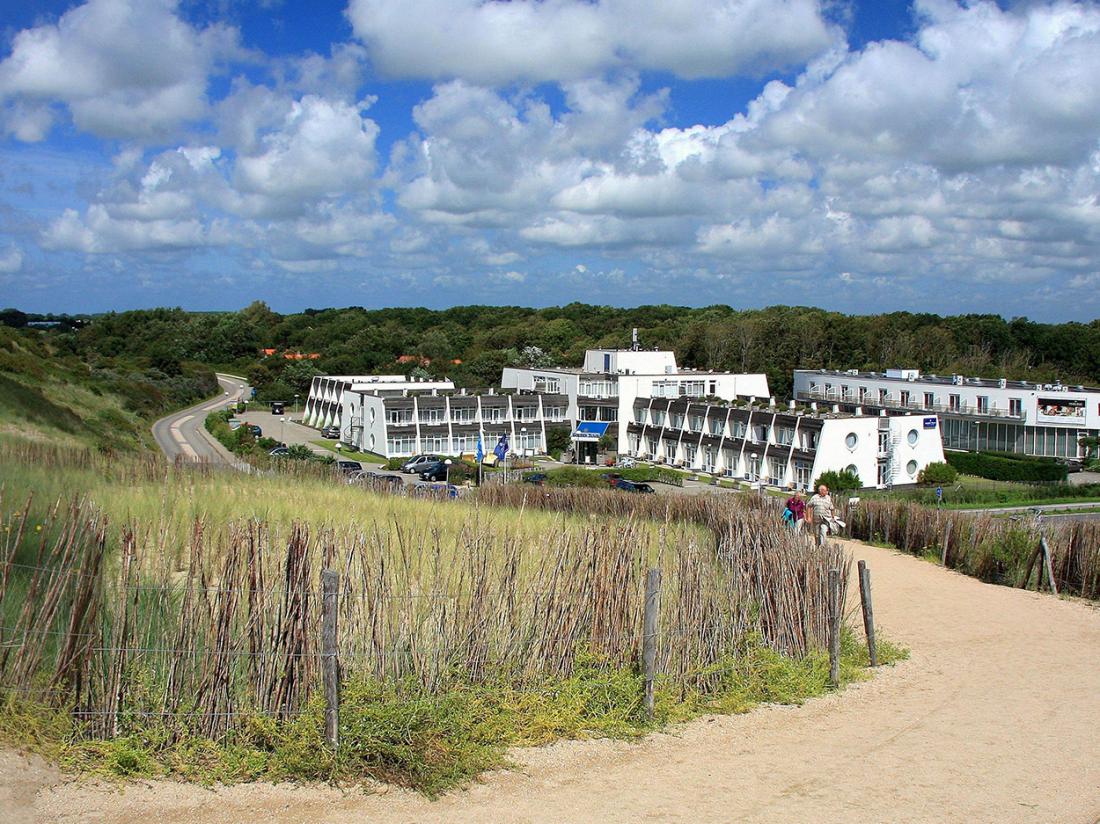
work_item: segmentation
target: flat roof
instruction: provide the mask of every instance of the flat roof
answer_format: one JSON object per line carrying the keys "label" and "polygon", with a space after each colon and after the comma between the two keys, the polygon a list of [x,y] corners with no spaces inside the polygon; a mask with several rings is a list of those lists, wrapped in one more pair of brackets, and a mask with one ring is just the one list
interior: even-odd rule
{"label": "flat roof", "polygon": [[[944,376],[920,374],[912,380],[899,376],[889,376],[884,373],[862,371],[826,370],[810,370],[801,369],[793,371],[797,374],[820,375],[841,378],[856,378],[910,384],[925,384],[1000,389],[1000,379],[995,379],[963,376],[962,384],[955,384],[953,375]],[[1044,383],[1014,380],[1005,380],[1005,388],[1019,390],[1042,392],[1083,392],[1100,393],[1100,388],[1058,383]]]}

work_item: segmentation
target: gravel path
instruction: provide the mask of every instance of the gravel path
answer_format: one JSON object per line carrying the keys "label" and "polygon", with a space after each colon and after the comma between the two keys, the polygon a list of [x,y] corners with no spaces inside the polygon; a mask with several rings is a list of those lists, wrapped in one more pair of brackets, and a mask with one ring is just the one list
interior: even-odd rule
{"label": "gravel path", "polygon": [[59,782],[50,769],[10,754],[0,759],[1,806],[34,804],[28,820],[75,822],[231,822],[262,819],[283,822],[559,822],[564,821],[819,822],[1097,822],[1100,814],[1100,611],[1092,605],[988,585],[895,552],[852,544],[852,551],[870,564],[880,631],[911,648],[911,659],[843,692],[796,707],[766,707],[745,715],[703,719],[641,742],[567,742],[514,754],[520,769],[488,775],[483,783],[433,802],[406,791],[344,792],[325,787],[249,785],[211,790],[164,781],[118,788]]}

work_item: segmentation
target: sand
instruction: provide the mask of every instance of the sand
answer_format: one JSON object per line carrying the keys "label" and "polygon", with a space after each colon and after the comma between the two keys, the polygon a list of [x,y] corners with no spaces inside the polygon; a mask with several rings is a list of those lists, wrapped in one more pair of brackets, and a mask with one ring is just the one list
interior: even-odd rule
{"label": "sand", "polygon": [[482,782],[432,801],[404,790],[248,785],[209,789],[165,781],[117,786],[65,780],[41,761],[11,754],[0,755],[0,821],[99,822],[232,822],[262,819],[274,822],[557,822],[566,821],[817,822],[1100,822],[1100,611],[1094,605],[985,584],[892,551],[850,544],[855,557],[866,559],[871,569],[879,630],[911,649],[911,660],[879,671],[872,680],[799,707],[764,707],[742,716],[705,718],[635,743],[601,741],[569,742],[514,753],[518,769],[491,773]]}

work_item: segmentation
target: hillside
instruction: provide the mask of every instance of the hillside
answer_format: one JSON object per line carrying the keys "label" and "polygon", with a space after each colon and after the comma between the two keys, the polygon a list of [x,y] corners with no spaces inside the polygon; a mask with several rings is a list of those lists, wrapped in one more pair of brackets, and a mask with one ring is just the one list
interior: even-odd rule
{"label": "hillside", "polygon": [[152,447],[149,425],[156,417],[218,391],[214,373],[205,367],[192,364],[169,365],[170,374],[136,358],[109,358],[90,354],[86,360],[63,347],[64,338],[35,330],[22,330],[0,327],[0,433],[73,445],[90,446],[100,450],[129,451]]}

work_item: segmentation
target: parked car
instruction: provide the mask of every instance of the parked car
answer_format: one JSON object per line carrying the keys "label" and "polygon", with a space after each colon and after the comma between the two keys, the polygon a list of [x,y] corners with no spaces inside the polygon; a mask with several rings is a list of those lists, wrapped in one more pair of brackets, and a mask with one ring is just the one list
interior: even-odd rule
{"label": "parked car", "polygon": [[289,449],[285,446],[279,446],[270,450],[268,454],[274,457],[284,456],[289,454]]}
{"label": "parked car", "polygon": [[603,473],[600,477],[608,482],[609,486],[614,487],[618,486],[622,481],[622,476],[617,473]]}
{"label": "parked car", "polygon": [[428,465],[441,462],[442,458],[437,455],[423,454],[412,457],[401,466],[401,471],[405,473],[414,474],[418,474],[428,467]]}
{"label": "parked car", "polygon": [[544,485],[548,477],[546,473],[539,473],[531,473],[523,477],[523,482],[535,485]]}
{"label": "parked car", "polygon": [[262,436],[262,429],[260,426],[253,424],[249,424],[248,429],[254,437],[258,438]]}
{"label": "parked car", "polygon": [[361,463],[357,461],[347,460],[336,460],[336,467],[345,473],[361,472],[363,468]]}
{"label": "parked car", "polygon": [[272,402],[270,406],[272,416],[273,415],[284,415],[284,404],[281,402]]}
{"label": "parked car", "polygon": [[322,437],[326,439],[339,439],[341,434],[340,427],[336,425],[331,425],[322,429]]}
{"label": "parked car", "polygon": [[422,481],[442,481],[447,479],[448,475],[448,466],[442,461],[437,461],[427,465],[417,474]]}
{"label": "parked car", "polygon": [[627,456],[620,456],[616,466],[623,468],[632,468],[636,466],[636,461],[634,458]]}
{"label": "parked car", "polygon": [[655,489],[647,483],[643,482],[633,482],[633,488],[631,491],[638,493],[649,494],[655,494]]}

